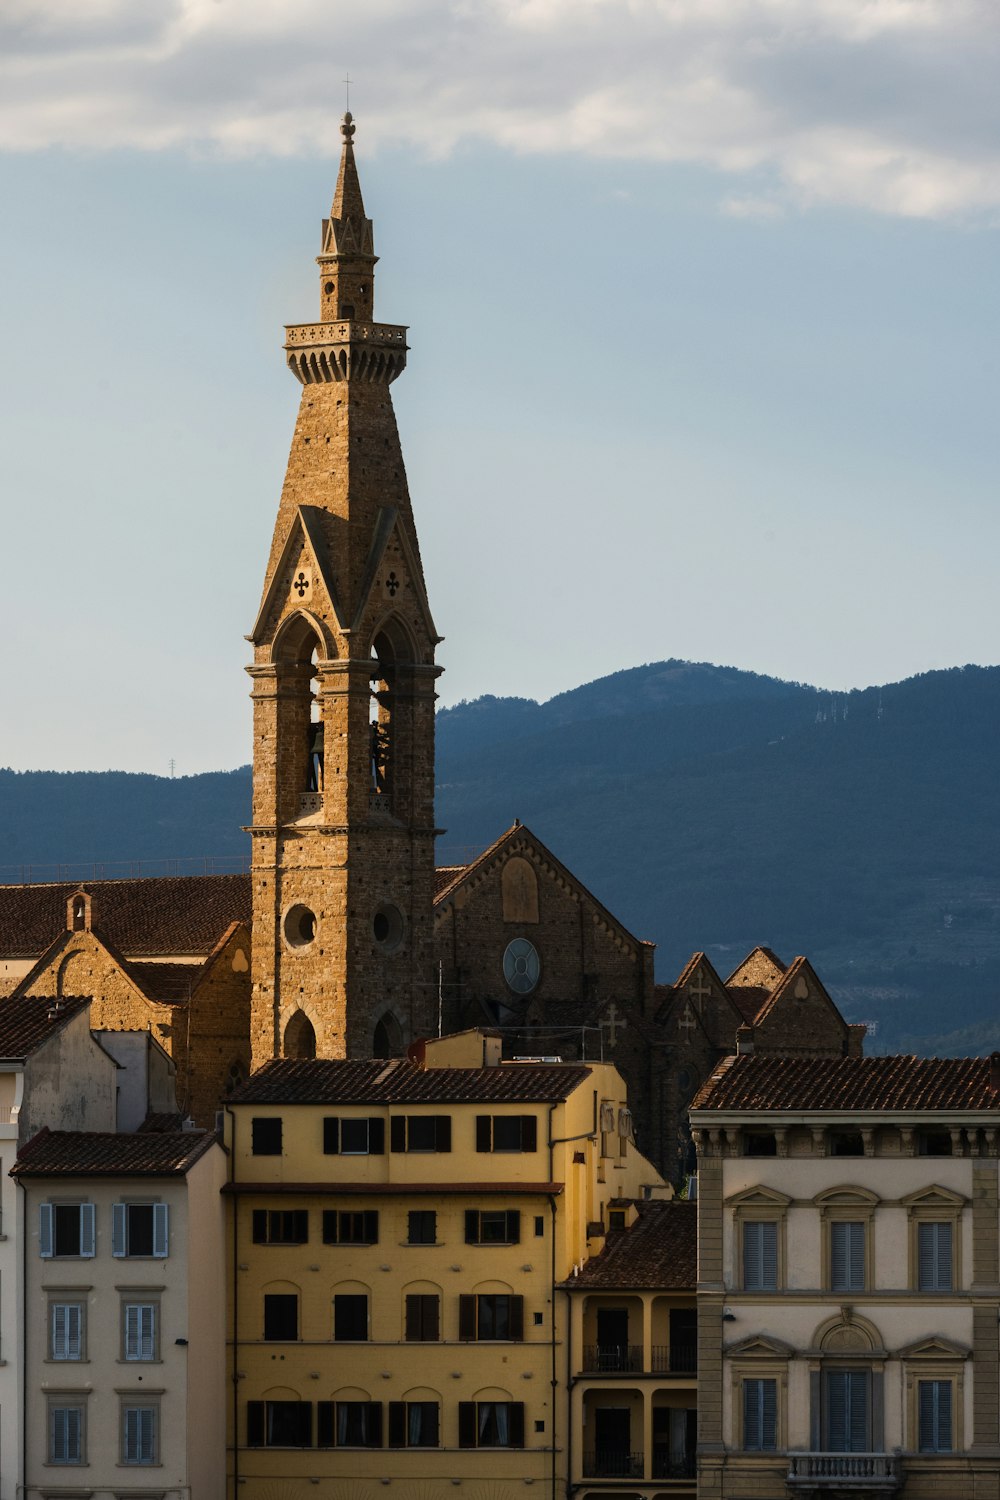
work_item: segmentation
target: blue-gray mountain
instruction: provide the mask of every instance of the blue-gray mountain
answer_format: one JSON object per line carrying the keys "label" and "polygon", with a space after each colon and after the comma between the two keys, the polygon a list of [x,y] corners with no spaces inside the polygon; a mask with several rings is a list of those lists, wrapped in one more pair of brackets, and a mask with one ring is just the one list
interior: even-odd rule
{"label": "blue-gray mountain", "polygon": [[[519,816],[638,934],[658,942],[658,978],[670,979],[693,948],[704,948],[723,974],[756,942],[770,943],[784,958],[807,952],[849,1018],[879,1023],[869,1048],[974,1053],[1000,1044],[1000,668],[959,667],[864,691],[836,695],[728,668],[671,660],[615,674],[540,704],[530,700],[487,697],[441,711],[438,717],[438,817],[447,830],[438,857],[449,864],[470,857]],[[90,874],[162,873],[168,869],[238,868],[248,849],[249,769],[174,779],[113,773],[0,773],[0,876],[4,880]]]}

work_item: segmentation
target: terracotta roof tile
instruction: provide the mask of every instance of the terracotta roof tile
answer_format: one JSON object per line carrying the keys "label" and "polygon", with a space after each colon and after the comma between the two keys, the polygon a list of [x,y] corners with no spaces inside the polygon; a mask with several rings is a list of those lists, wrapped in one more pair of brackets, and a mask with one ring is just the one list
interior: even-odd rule
{"label": "terracotta roof tile", "polygon": [[506,1063],[490,1068],[420,1068],[407,1060],[344,1061],[324,1060],[297,1061],[280,1059],[269,1062],[229,1097],[229,1104],[474,1103],[552,1102],[564,1099],[591,1074],[585,1065],[529,1064]]}
{"label": "terracotta roof tile", "polygon": [[434,892],[435,898],[464,873],[467,867],[465,864],[452,865],[437,867],[434,876]]}
{"label": "terracotta roof tile", "polygon": [[213,1133],[204,1131],[145,1133],[56,1132],[43,1128],[23,1146],[11,1171],[10,1176],[163,1176],[184,1175],[217,1139]]}
{"label": "terracotta roof tile", "polygon": [[929,1059],[906,1055],[874,1057],[800,1058],[752,1054],[725,1058],[698,1092],[691,1105],[692,1110],[773,1110],[782,1109],[856,1111],[877,1110],[1000,1110],[1000,1095],[989,1091],[990,1063],[988,1058]]}
{"label": "terracotta roof tile", "polygon": [[629,1229],[609,1233],[602,1251],[586,1263],[578,1275],[561,1284],[568,1288],[695,1290],[697,1277],[697,1204],[684,1200],[669,1201],[642,1201],[637,1203],[639,1218]]}
{"label": "terracotta roof tile", "polygon": [[147,962],[126,963],[125,967],[129,975],[150,999],[165,1004],[185,1004],[188,1000],[192,989],[202,975],[202,966],[194,963]]}
{"label": "terracotta roof tile", "polygon": [[63,997],[59,999],[38,997],[0,1000],[0,1058],[7,1060],[20,1060],[28,1057],[72,1018],[90,1004],[90,997]]}

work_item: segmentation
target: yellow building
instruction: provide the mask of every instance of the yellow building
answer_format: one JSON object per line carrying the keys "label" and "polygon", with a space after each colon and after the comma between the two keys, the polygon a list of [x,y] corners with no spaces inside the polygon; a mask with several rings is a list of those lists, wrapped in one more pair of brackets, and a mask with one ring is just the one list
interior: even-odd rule
{"label": "yellow building", "polygon": [[473,1031],[417,1045],[413,1059],[271,1061],[227,1105],[226,1138],[230,1151],[231,1352],[233,1381],[229,1450],[230,1494],[246,1500],[323,1496],[367,1500],[395,1484],[402,1495],[428,1500],[464,1485],[480,1500],[504,1500],[535,1484],[540,1496],[564,1495],[570,1479],[568,1450],[567,1298],[558,1288],[604,1246],[614,1202],[664,1194],[662,1179],[634,1146],[624,1083],[611,1064],[501,1061],[499,1036]]}

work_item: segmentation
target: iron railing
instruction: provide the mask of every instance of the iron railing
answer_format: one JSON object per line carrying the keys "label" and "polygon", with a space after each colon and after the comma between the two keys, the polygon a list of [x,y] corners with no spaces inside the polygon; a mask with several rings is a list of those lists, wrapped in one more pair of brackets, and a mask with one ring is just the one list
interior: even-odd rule
{"label": "iron railing", "polygon": [[631,1372],[643,1372],[644,1365],[642,1345],[605,1345],[587,1345],[584,1349],[584,1370],[588,1372],[610,1373]]}
{"label": "iron railing", "polygon": [[588,1478],[643,1478],[643,1454],[612,1448],[601,1448],[584,1455],[584,1476]]}

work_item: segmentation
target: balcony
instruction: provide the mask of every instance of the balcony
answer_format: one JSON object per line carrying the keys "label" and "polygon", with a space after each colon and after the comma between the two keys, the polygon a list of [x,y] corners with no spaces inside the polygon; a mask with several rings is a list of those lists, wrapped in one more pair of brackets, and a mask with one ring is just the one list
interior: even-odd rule
{"label": "balcony", "polygon": [[666,1346],[656,1345],[652,1346],[652,1373],[691,1374],[697,1372],[697,1344],[693,1342],[687,1343],[675,1343]]}
{"label": "balcony", "polygon": [[896,1456],[883,1453],[843,1453],[809,1452],[789,1454],[788,1487],[804,1495],[851,1491],[861,1494],[892,1494],[902,1483],[900,1464]]}
{"label": "balcony", "polygon": [[584,1371],[590,1373],[634,1373],[643,1372],[643,1345],[620,1344],[622,1345],[592,1345],[584,1347]]}
{"label": "balcony", "polygon": [[652,1478],[659,1480],[690,1480],[696,1478],[696,1460],[693,1454],[680,1457],[671,1457],[669,1449],[654,1448],[652,1463]]}
{"label": "balcony", "polygon": [[622,1478],[641,1479],[643,1474],[643,1454],[611,1448],[602,1448],[594,1452],[584,1454],[584,1477],[589,1478]]}

